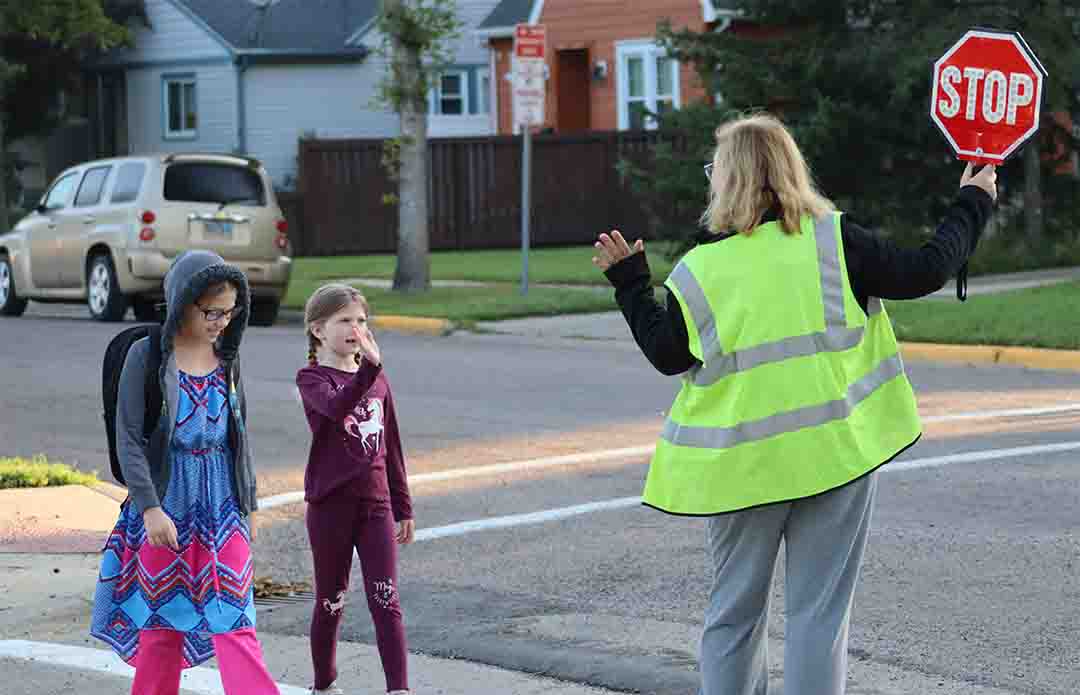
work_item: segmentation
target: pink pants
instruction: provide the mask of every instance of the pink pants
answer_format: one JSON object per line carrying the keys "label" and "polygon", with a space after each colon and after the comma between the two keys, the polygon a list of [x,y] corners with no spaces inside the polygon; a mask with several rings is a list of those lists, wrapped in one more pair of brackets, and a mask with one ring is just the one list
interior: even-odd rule
{"label": "pink pants", "polygon": [[[267,669],[253,627],[213,636],[213,640],[225,695],[279,695],[278,689]],[[142,631],[139,637],[139,647],[135,662],[136,671],[131,693],[135,695],[179,695],[181,672],[184,660],[182,652],[183,634],[176,631],[155,629]]]}

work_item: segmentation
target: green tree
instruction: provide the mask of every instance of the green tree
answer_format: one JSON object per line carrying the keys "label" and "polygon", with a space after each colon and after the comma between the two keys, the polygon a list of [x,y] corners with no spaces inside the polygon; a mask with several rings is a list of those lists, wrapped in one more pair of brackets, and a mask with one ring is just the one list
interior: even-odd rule
{"label": "green tree", "polygon": [[455,0],[383,0],[377,26],[383,38],[382,54],[389,60],[389,69],[380,86],[380,100],[395,110],[400,116],[401,136],[388,142],[383,158],[391,175],[398,183],[398,193],[392,197],[398,208],[398,252],[393,284],[395,291],[422,292],[430,289],[430,272],[427,192],[429,175],[427,99],[433,80],[450,59],[450,42],[460,35],[461,22],[458,18]]}
{"label": "green tree", "polygon": [[[49,76],[57,77],[59,90],[78,69],[78,58],[91,52],[105,50],[129,39],[127,30],[107,15],[104,0],[0,0],[0,172],[8,172],[6,146],[11,140],[8,129],[13,126],[13,134],[26,127],[24,108],[33,115],[32,109],[41,107],[42,100],[27,105],[18,100],[30,92],[39,96],[49,87],[39,81]],[[127,19],[133,11],[137,13],[142,4],[128,0],[109,0],[110,10],[120,19]],[[0,185],[0,231],[6,231],[9,226],[6,186]],[[34,76],[31,68],[44,71]],[[47,113],[38,113],[44,123]]]}
{"label": "green tree", "polygon": [[[754,32],[696,32],[660,25],[657,38],[679,59],[692,62],[711,93],[722,93],[724,106],[737,111],[764,109],[778,114],[791,126],[823,189],[842,208],[853,208],[867,224],[918,231],[933,223],[949,202],[959,169],[949,147],[928,116],[933,62],[968,29],[978,26],[1020,32],[1049,71],[1043,115],[1044,136],[1028,142],[1021,160],[1007,162],[1000,175],[1003,200],[1015,202],[1020,191],[1013,182],[1025,181],[1023,204],[1029,242],[1042,243],[1041,180],[1057,163],[1040,157],[1040,147],[1056,142],[1072,147],[1072,138],[1051,120],[1051,113],[1071,109],[1075,67],[1080,63],[1076,21],[1080,0],[1013,0],[1006,2],[967,0],[828,0],[737,0],[725,4],[742,13],[738,22],[755,26]],[[719,113],[710,128],[723,118]]]}

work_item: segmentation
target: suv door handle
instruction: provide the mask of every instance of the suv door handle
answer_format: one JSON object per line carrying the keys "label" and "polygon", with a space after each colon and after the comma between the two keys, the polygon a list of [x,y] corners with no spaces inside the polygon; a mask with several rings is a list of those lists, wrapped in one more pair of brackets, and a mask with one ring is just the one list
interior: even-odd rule
{"label": "suv door handle", "polygon": [[92,216],[88,216],[83,219],[83,223],[86,224],[92,224],[96,222],[96,218]]}

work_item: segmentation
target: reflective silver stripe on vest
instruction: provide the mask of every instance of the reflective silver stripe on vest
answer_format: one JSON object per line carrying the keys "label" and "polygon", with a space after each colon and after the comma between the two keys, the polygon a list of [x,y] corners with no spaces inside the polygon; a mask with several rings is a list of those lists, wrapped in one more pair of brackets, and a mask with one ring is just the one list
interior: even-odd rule
{"label": "reflective silver stripe on vest", "polygon": [[843,286],[843,274],[837,240],[834,228],[835,214],[829,213],[815,221],[815,234],[826,329],[846,326]]}
{"label": "reflective silver stripe on vest", "polygon": [[673,270],[669,278],[678,290],[686,304],[694,323],[701,343],[704,360],[709,362],[714,356],[714,350],[720,350],[715,318],[706,298],[703,290],[694,275],[683,263],[679,263]]}
{"label": "reflective silver stripe on vest", "polygon": [[[815,234],[824,312],[825,331],[780,340],[725,354],[719,343],[715,321],[702,289],[689,269],[680,263],[673,271],[670,278],[686,302],[701,339],[704,360],[687,371],[686,378],[699,387],[710,386],[726,376],[763,365],[816,354],[845,351],[856,347],[862,339],[864,327],[847,328],[843,287],[843,273],[835,228],[835,213],[830,213],[815,221]],[[880,300],[871,297],[867,311],[871,315],[881,312]]]}
{"label": "reflective silver stripe on vest", "polygon": [[895,355],[883,361],[871,372],[851,385],[845,398],[778,414],[731,427],[699,427],[680,425],[669,418],[665,423],[661,437],[674,445],[697,448],[724,449],[747,443],[764,440],[779,435],[794,432],[801,429],[820,426],[849,417],[857,406],[877,389],[903,373],[903,364],[899,355]]}

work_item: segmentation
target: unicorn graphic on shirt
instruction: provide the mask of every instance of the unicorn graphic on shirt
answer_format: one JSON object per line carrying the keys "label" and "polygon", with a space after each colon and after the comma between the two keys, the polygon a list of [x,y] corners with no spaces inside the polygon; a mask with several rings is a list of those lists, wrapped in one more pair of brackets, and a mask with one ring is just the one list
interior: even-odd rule
{"label": "unicorn graphic on shirt", "polygon": [[384,428],[383,406],[379,399],[364,399],[357,406],[352,413],[346,416],[344,422],[344,428],[348,434],[360,440],[364,449],[365,453],[373,457],[377,455],[380,448],[381,439]]}

